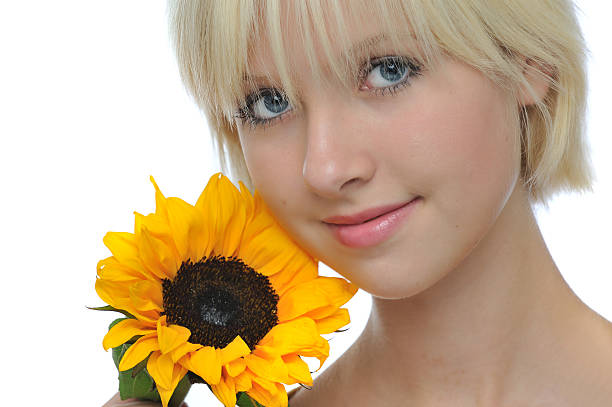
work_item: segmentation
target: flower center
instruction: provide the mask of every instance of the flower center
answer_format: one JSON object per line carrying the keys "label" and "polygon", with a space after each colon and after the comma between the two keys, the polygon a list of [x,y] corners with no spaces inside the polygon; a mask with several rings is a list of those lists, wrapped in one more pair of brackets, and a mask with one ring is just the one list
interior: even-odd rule
{"label": "flower center", "polygon": [[162,281],[164,313],[168,323],[184,326],[192,332],[188,342],[219,348],[223,348],[239,334],[251,350],[278,322],[277,311],[278,296],[267,277],[257,272],[237,258],[231,257],[214,256],[200,260],[196,263],[183,262],[173,281],[166,279]]}

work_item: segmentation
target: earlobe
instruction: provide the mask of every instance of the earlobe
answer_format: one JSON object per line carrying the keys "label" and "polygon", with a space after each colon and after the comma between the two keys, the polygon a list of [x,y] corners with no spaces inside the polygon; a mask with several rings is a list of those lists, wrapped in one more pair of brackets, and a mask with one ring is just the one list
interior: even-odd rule
{"label": "earlobe", "polygon": [[533,59],[526,58],[525,63],[525,67],[523,70],[523,74],[527,82],[531,86],[531,91],[526,85],[521,85],[519,89],[518,102],[523,106],[527,106],[535,104],[543,100],[550,89],[550,81],[552,77],[552,68],[536,63]]}

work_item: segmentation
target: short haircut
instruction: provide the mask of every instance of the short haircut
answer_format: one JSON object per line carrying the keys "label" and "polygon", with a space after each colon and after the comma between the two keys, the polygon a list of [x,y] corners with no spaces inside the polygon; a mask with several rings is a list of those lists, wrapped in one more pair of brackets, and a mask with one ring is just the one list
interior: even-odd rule
{"label": "short haircut", "polygon": [[[346,86],[353,86],[352,77],[360,55],[351,51],[346,21],[364,16],[386,27],[394,48],[400,50],[406,42],[401,36],[408,30],[426,64],[435,65],[444,53],[470,65],[515,96],[520,88],[530,91],[525,72],[546,76],[551,87],[541,102],[520,108],[517,104],[516,119],[520,121],[521,155],[521,178],[529,193],[530,202],[546,205],[554,194],[563,191],[592,192],[593,175],[585,132],[587,79],[586,74],[586,47],[577,19],[577,9],[571,0],[512,0],[350,0],[350,7],[343,7],[343,0],[303,0],[292,2],[284,0],[168,0],[168,12],[171,41],[177,57],[180,74],[188,92],[207,117],[215,148],[223,170],[252,187],[236,129],[235,112],[247,89],[254,86],[249,80],[253,46],[263,39],[269,44],[284,91],[295,106],[300,107],[282,33],[287,4],[291,4],[296,24],[291,27],[301,35],[305,54],[317,79],[326,80],[320,66],[328,66],[331,77]],[[323,49],[322,58],[314,54],[315,42]],[[332,40],[343,52],[336,54],[332,51]]]}

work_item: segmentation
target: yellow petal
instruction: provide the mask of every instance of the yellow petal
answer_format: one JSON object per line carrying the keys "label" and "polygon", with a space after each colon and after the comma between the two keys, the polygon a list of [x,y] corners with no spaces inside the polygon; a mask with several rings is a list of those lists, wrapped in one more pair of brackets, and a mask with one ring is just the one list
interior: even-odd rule
{"label": "yellow petal", "polygon": [[187,342],[191,334],[190,330],[188,328],[178,325],[173,325],[165,326],[166,321],[165,316],[158,321],[157,330],[158,339],[161,352],[164,354],[168,353]]}
{"label": "yellow petal", "polygon": [[[314,383],[307,363],[302,360],[299,356],[294,354],[290,354],[282,357],[288,369],[288,373],[290,377],[294,379],[296,383],[302,383],[310,386]],[[291,382],[286,384],[292,384]]]}
{"label": "yellow petal", "polygon": [[143,228],[147,229],[151,235],[160,240],[171,250],[176,258],[180,257],[174,241],[170,227],[167,220],[154,213],[144,216],[134,211],[135,221],[134,233],[138,235]]}
{"label": "yellow petal", "polygon": [[275,383],[276,388],[277,386],[277,391],[273,396],[272,402],[269,407],[288,407],[288,396],[285,388],[284,387],[281,383]]}
{"label": "yellow petal", "polygon": [[151,235],[145,226],[140,230],[138,242],[139,254],[142,262],[150,272],[160,279],[173,279],[180,265],[179,261],[165,243]]}
{"label": "yellow petal", "polygon": [[[191,253],[190,246],[194,240],[201,240],[198,242],[200,247],[197,251],[203,251],[208,242],[208,234],[206,234],[206,238],[204,242],[201,241],[204,234],[204,228],[203,219],[200,213],[196,208],[179,198],[167,198],[168,219],[172,232],[173,237],[181,259],[185,259],[189,258]],[[200,260],[200,257],[191,260],[194,262]]]}
{"label": "yellow petal", "polygon": [[152,176],[150,176],[150,180],[155,188],[155,193],[156,209],[155,214],[159,217],[167,222],[168,219],[167,214],[166,199],[159,188],[157,184]]}
{"label": "yellow petal", "polygon": [[186,369],[180,365],[174,365],[173,369],[172,374],[171,384],[169,388],[165,388],[161,386],[157,385],[157,389],[160,394],[161,399],[163,407],[167,407],[167,406],[175,389],[180,381],[184,376],[187,372],[187,369]]}
{"label": "yellow petal", "polygon": [[122,358],[119,365],[119,370],[124,371],[130,369],[135,366],[147,357],[153,351],[159,350],[159,346],[157,340],[157,335],[154,333],[143,336],[139,339],[127,349]]}
{"label": "yellow petal", "polygon": [[231,256],[235,255],[241,239],[245,224],[247,213],[246,208],[242,200],[242,195],[227,177],[223,176],[219,179],[218,186],[218,193],[222,200],[223,204],[218,206],[219,209],[217,227],[223,228],[217,232],[224,231],[221,235],[223,238],[215,248],[216,252],[225,256]]}
{"label": "yellow petal", "polygon": [[171,354],[173,362],[176,363],[186,355],[189,353],[194,352],[203,347],[203,345],[186,342],[181,345],[172,351]]}
{"label": "yellow petal", "polygon": [[95,290],[103,301],[118,309],[125,310],[139,319],[139,320],[146,321],[154,325],[159,316],[159,312],[154,310],[150,311],[141,311],[136,308],[132,302],[129,292],[129,287],[134,282],[122,282],[108,281],[104,279],[98,278],[95,283]]}
{"label": "yellow petal", "polygon": [[278,317],[280,322],[285,321],[295,318],[315,309],[328,306],[328,305],[339,307],[348,301],[357,292],[357,287],[342,278],[330,277],[317,277],[316,279],[297,285],[285,293],[280,299],[278,303]]}
{"label": "yellow petal", "polygon": [[247,369],[240,374],[238,376],[234,377],[234,380],[237,392],[241,392],[250,390],[252,386],[251,373],[249,373]]}
{"label": "yellow petal", "polygon": [[275,386],[274,382],[262,377],[258,376],[254,373],[252,380],[253,383],[258,385],[262,387],[269,395],[273,395],[277,390],[276,386]]}
{"label": "yellow petal", "polygon": [[111,256],[98,262],[97,267],[97,275],[101,278],[112,281],[122,282],[127,281],[132,281],[148,279],[151,276],[143,274],[139,271],[129,267],[119,262],[115,257]]}
{"label": "yellow petal", "polygon": [[147,280],[143,280],[130,285],[129,292],[132,303],[136,309],[143,311],[155,310],[162,311],[163,307],[162,288],[160,284],[156,282],[155,283]]}
{"label": "yellow petal", "polygon": [[267,407],[272,404],[272,398],[269,392],[265,390],[262,386],[253,381],[251,389],[247,393],[250,397],[259,403]]}
{"label": "yellow petal", "polygon": [[250,352],[248,345],[244,342],[240,336],[236,336],[236,338],[232,342],[222,349],[217,350],[219,354],[219,358],[221,365],[225,365],[230,362],[238,358],[248,355]]}
{"label": "yellow petal", "polygon": [[147,363],[147,370],[158,386],[168,389],[172,388],[172,382],[175,363],[173,363],[170,354],[162,354],[158,351],[151,353]]}
{"label": "yellow petal", "polygon": [[221,365],[217,353],[214,348],[207,346],[199,349],[198,350],[187,355],[181,360],[181,364],[191,371],[198,375],[210,385],[219,383],[221,375]]}
{"label": "yellow petal", "polygon": [[337,330],[350,323],[350,318],[348,310],[344,308],[340,308],[333,314],[327,317],[321,319],[315,320],[319,334],[326,334],[334,332]]}
{"label": "yellow petal", "polygon": [[156,331],[155,329],[147,323],[134,319],[128,319],[121,321],[115,325],[108,331],[103,340],[103,346],[105,350],[121,345],[136,335],[145,335]]}
{"label": "yellow petal", "polygon": [[[266,219],[268,215],[262,215],[247,226],[240,246],[239,257],[244,259],[245,262],[262,274],[269,276],[279,272],[284,269],[298,250],[298,248],[286,235],[272,219]],[[266,222],[265,226],[258,231],[258,222]]]}
{"label": "yellow petal", "polygon": [[236,391],[234,381],[232,377],[227,376],[223,376],[219,382],[219,383],[215,385],[211,385],[211,388],[216,397],[223,403],[225,407],[235,407],[236,403]]}
{"label": "yellow petal", "polygon": [[210,236],[210,240],[206,252],[229,257],[236,255],[248,215],[248,208],[243,198],[243,194],[232,184],[230,180],[221,173],[217,173],[212,176],[204,190],[198,199],[196,206],[203,214]]}
{"label": "yellow petal", "polygon": [[239,358],[232,361],[225,365],[226,370],[230,376],[235,377],[239,375],[245,370],[246,366],[246,362],[244,358]]}
{"label": "yellow petal", "polygon": [[278,356],[268,359],[252,354],[248,354],[245,358],[248,368],[259,377],[272,381],[283,382],[288,381],[288,371],[287,367],[279,355]]}
{"label": "yellow petal", "polygon": [[286,292],[295,286],[312,280],[316,278],[318,273],[318,264],[305,259],[301,256],[296,255],[286,267],[280,272],[272,275],[268,277],[275,290],[280,297],[284,296]]}
{"label": "yellow petal", "polygon": [[144,275],[149,274],[144,268],[139,258],[138,243],[138,239],[134,234],[126,232],[107,232],[103,239],[103,242],[111,252],[118,262],[140,272]]}
{"label": "yellow petal", "polygon": [[308,318],[299,318],[288,322],[277,325],[271,329],[255,348],[254,354],[263,355],[277,355],[281,356],[293,353],[299,354],[303,356],[310,356],[318,358],[321,366],[329,355],[329,345],[327,341],[319,335],[315,322]]}

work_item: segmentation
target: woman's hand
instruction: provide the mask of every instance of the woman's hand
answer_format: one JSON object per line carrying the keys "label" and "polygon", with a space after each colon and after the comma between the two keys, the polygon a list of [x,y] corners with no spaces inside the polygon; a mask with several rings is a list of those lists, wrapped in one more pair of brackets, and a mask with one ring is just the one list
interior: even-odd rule
{"label": "woman's hand", "polygon": [[[121,400],[119,393],[116,393],[109,401],[101,407],[161,407],[161,403],[157,403],[148,401],[140,401],[136,399],[131,399]],[[187,403],[183,403],[180,407],[187,407]]]}

